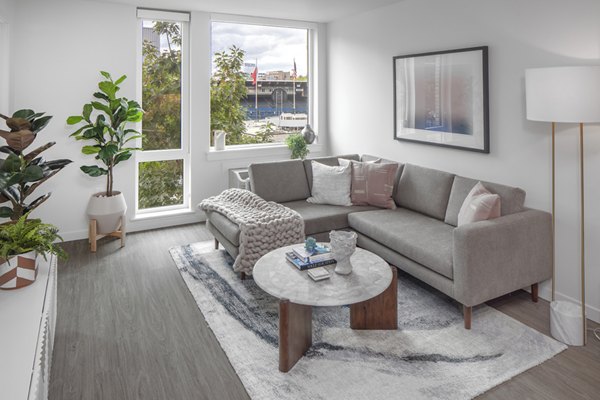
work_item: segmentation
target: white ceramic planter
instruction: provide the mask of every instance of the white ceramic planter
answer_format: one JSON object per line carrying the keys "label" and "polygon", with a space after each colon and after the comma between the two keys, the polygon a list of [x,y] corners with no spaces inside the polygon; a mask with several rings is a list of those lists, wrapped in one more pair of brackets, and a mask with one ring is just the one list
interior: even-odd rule
{"label": "white ceramic planter", "polygon": [[87,209],[87,214],[90,220],[96,220],[96,229],[98,234],[107,234],[117,230],[121,221],[121,217],[125,215],[127,207],[123,194],[115,191],[113,196],[107,197],[103,191],[92,195],[89,201]]}
{"label": "white ceramic planter", "polygon": [[31,284],[36,280],[38,269],[38,254],[34,251],[21,254],[11,257],[8,261],[0,258],[0,289],[9,290],[21,288]]}

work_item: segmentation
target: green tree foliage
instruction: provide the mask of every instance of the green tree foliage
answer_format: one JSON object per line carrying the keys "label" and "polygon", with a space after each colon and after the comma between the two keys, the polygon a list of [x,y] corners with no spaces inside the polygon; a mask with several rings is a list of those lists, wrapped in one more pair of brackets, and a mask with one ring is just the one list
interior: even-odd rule
{"label": "green tree foliage", "polygon": [[143,44],[143,54],[142,77],[143,82],[142,97],[142,103],[146,113],[144,117],[142,133],[143,131],[144,137],[142,146],[144,150],[152,150],[175,149],[180,148],[181,144],[181,38],[180,25],[176,23],[155,21],[153,31],[166,39],[168,50],[162,52],[152,43],[146,40]]}
{"label": "green tree foliage", "polygon": [[[142,103],[145,112],[142,129],[144,136],[142,150],[155,150],[181,148],[181,49],[182,39],[180,25],[176,23],[155,21],[153,27],[154,32],[166,39],[167,49],[161,52],[152,42],[144,41],[143,48],[142,82],[143,80]],[[233,45],[229,50],[215,53],[215,70],[210,83],[211,107],[211,132],[218,130],[227,131],[227,145],[273,142],[274,126],[269,123],[255,135],[247,134],[245,125],[246,111],[240,103],[248,96],[242,69],[245,52]],[[174,160],[161,162],[145,162],[139,164],[139,208],[143,209],[170,205],[183,204],[183,160]]]}
{"label": "green tree foliage", "polygon": [[227,144],[237,144],[242,142],[242,137],[246,130],[245,123],[246,113],[244,109],[241,105],[241,101],[247,96],[247,90],[245,84],[245,76],[242,70],[245,51],[233,45],[228,51],[216,52],[214,56],[214,62],[216,69],[211,79],[211,86],[210,90],[211,100],[211,132],[218,130],[222,130],[227,132]]}
{"label": "green tree foliage", "polygon": [[245,83],[246,77],[242,70],[245,51],[233,45],[228,51],[216,52],[214,56],[214,63],[216,68],[212,76],[210,92],[211,96],[211,132],[222,130],[227,132],[226,142],[228,145],[243,144],[264,143],[273,142],[273,126],[264,129],[256,135],[247,134],[245,125],[246,111],[241,103],[247,96],[247,91]]}
{"label": "green tree foliage", "polygon": [[183,160],[171,160],[167,161],[162,161],[146,162],[140,163],[139,170],[139,207],[142,209],[182,204],[183,202]]}
{"label": "green tree foliage", "polygon": [[[152,43],[146,40],[143,44],[143,54],[142,77],[143,84],[142,95],[142,104],[146,112],[143,123],[142,130],[144,137],[142,146],[144,150],[176,149],[181,147],[181,47],[182,41],[180,24],[160,21],[155,21],[153,25],[154,32],[166,39],[167,50],[162,52]],[[171,161],[143,162],[139,164],[139,189],[138,205],[140,209],[182,204],[183,200],[183,160],[173,160]]]}

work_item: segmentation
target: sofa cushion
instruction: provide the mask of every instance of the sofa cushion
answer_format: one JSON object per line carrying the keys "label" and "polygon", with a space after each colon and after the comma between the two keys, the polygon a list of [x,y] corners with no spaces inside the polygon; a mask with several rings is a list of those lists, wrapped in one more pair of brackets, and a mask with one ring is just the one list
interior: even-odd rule
{"label": "sofa cushion", "polygon": [[386,210],[370,211],[350,214],[348,220],[351,228],[414,261],[450,279],[453,279],[453,233],[454,227],[438,220],[404,208],[399,208],[395,210]]}
{"label": "sofa cushion", "polygon": [[[512,187],[494,183],[482,181],[482,183],[491,193],[498,194],[501,199],[501,215],[507,215],[516,213],[524,210],[524,203],[526,194],[524,190],[516,187]],[[459,176],[455,176],[450,195],[445,218],[445,222],[452,225],[457,226],[458,222],[458,215],[461,207],[471,189],[480,181]]]}
{"label": "sofa cushion", "polygon": [[371,205],[383,208],[391,209],[395,209],[396,205],[392,197],[398,169],[399,165],[396,163],[377,163],[381,160],[375,160],[371,162],[359,162],[340,159],[340,165],[350,165],[352,170],[351,199],[353,205]]}
{"label": "sofa cushion", "polygon": [[305,201],[295,201],[282,204],[298,212],[304,220],[305,224],[305,234],[310,235],[322,232],[328,232],[332,230],[348,228],[348,214],[353,212],[364,211],[377,210],[378,208],[370,206],[340,206],[316,204],[312,204]]}
{"label": "sofa cushion", "polygon": [[394,199],[399,206],[407,208],[441,220],[444,220],[454,176],[453,174],[433,169],[418,166],[410,164],[406,164],[400,177]]}
{"label": "sofa cushion", "polygon": [[342,166],[329,166],[313,161],[313,184],[310,197],[305,201],[310,203],[319,204],[325,204],[345,206],[351,206],[352,204],[350,196],[351,192],[351,169],[350,165]]}
{"label": "sofa cushion", "polygon": [[240,230],[239,226],[220,213],[213,211],[208,211],[207,214],[208,219],[213,226],[215,228],[229,241],[235,246],[239,246]]}
{"label": "sofa cushion", "polygon": [[363,154],[361,157],[361,162],[368,162],[377,161],[382,164],[387,163],[394,163],[398,164],[398,168],[394,182],[394,186],[392,194],[392,198],[394,199],[396,198],[398,183],[403,171],[405,164],[396,161],[390,160],[367,154]]}
{"label": "sofa cushion", "polygon": [[479,181],[472,189],[467,196],[459,212],[458,219],[458,226],[485,220],[497,218],[501,216],[501,200],[499,194],[493,194]]}
{"label": "sofa cushion", "polygon": [[305,199],[310,196],[310,191],[304,167],[302,160],[287,160],[283,161],[254,163],[248,168],[252,191],[267,201],[284,202]]}
{"label": "sofa cushion", "polygon": [[320,157],[309,159],[304,159],[304,166],[307,179],[309,186],[309,188],[312,192],[312,184],[313,178],[312,169],[312,165],[311,163],[313,160],[322,164],[330,166],[339,166],[338,158],[359,161],[359,154],[348,154],[346,155],[326,157]]}

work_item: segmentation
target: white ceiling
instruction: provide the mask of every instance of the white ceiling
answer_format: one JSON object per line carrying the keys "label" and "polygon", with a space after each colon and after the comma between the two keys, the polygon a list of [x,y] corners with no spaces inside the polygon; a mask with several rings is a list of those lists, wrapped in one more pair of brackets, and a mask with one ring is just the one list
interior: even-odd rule
{"label": "white ceiling", "polygon": [[140,7],[170,10],[193,11],[206,11],[210,12],[254,16],[318,22],[327,22],[399,2],[400,0],[99,0],[104,1],[134,5]]}

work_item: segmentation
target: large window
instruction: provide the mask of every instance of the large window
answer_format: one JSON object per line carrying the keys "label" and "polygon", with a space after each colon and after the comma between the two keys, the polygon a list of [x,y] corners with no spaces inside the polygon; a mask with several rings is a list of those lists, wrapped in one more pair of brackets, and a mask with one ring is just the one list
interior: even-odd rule
{"label": "large window", "polygon": [[214,131],[225,131],[227,145],[276,143],[283,142],[290,133],[299,132],[310,120],[309,81],[309,45],[310,29],[298,27],[286,27],[213,20],[211,28],[212,75],[211,80],[211,144],[214,142]]}
{"label": "large window", "polygon": [[167,211],[171,209],[189,207],[189,130],[187,118],[189,85],[188,81],[187,26],[188,14],[139,10],[137,15],[141,18],[142,88],[142,106],[145,112],[142,124],[143,138],[141,142],[142,151],[137,153],[137,212]]}

